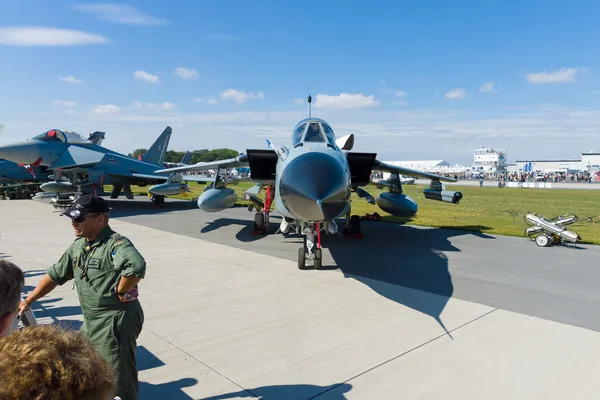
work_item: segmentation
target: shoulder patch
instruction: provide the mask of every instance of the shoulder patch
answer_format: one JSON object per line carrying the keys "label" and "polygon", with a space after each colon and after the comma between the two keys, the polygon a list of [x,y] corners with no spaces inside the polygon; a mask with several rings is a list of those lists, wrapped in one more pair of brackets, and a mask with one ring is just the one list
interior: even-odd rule
{"label": "shoulder patch", "polygon": [[114,248],[124,244],[125,245],[131,244],[130,243],[130,241],[126,238],[122,236],[119,236],[113,243],[112,247]]}

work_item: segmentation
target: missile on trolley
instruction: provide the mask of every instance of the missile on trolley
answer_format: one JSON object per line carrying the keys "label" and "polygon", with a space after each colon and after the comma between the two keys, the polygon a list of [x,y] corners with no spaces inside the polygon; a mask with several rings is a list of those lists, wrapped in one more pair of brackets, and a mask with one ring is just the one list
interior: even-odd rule
{"label": "missile on trolley", "polygon": [[565,241],[576,243],[582,239],[576,232],[570,231],[565,228],[566,225],[570,225],[580,221],[578,217],[575,215],[564,217],[554,220],[548,220],[533,213],[529,213],[524,217],[525,221],[533,225],[526,229],[527,236],[531,237],[535,235],[539,235],[535,239],[537,244],[541,246],[549,245],[551,236],[557,237]]}

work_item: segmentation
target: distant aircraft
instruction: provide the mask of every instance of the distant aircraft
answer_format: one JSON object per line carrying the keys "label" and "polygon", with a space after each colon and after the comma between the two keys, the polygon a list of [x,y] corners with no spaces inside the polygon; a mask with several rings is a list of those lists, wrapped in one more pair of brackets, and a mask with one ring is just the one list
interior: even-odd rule
{"label": "distant aircraft", "polygon": [[[165,196],[181,194],[189,190],[184,181],[211,182],[212,178],[189,176],[182,177],[180,173],[169,176],[155,174],[156,170],[164,168],[163,163],[172,131],[171,127],[167,127],[148,151],[138,160],[103,147],[71,131],[52,129],[25,141],[0,147],[0,157],[17,163],[34,167],[44,167],[49,171],[53,171],[54,180],[41,186],[42,190],[58,193],[75,189],[79,192],[91,193],[106,184],[113,184],[112,198],[117,198],[123,190],[127,198],[134,198],[129,186],[134,185],[140,186],[153,185],[148,190],[152,195],[153,203],[163,207]],[[67,177],[68,182],[60,180]]]}
{"label": "distant aircraft", "polygon": [[185,166],[190,164],[192,160],[192,156],[193,156],[192,152],[186,151],[183,156],[181,161],[179,163],[163,162],[163,166],[168,168],[181,166]]}
{"label": "distant aircraft", "polygon": [[[287,234],[294,226],[297,233],[304,236],[304,244],[298,251],[298,268],[305,269],[307,260],[311,260],[317,270],[322,264],[321,233],[334,234],[339,232],[335,219],[346,215],[345,233],[360,233],[360,218],[356,215],[351,216],[351,192],[355,191],[360,198],[365,198],[369,203],[378,205],[382,210],[399,217],[408,217],[417,213],[418,205],[414,200],[402,193],[402,185],[398,175],[432,179],[430,188],[424,190],[425,198],[458,204],[462,197],[461,192],[447,191],[439,181],[456,182],[454,179],[384,163],[376,159],[376,153],[362,153],[350,152],[354,145],[354,133],[344,136],[336,140],[334,132],[328,123],[322,119],[309,117],[300,121],[293,130],[290,146],[274,145],[267,140],[268,149],[249,149],[238,157],[226,160],[200,163],[190,166],[158,170],[157,173],[172,173],[185,171],[217,169],[215,180],[198,199],[198,208],[208,212],[216,212],[233,206],[238,199],[234,190],[226,187],[226,169],[250,165],[250,179],[258,184],[244,193],[243,198],[254,202],[263,211],[255,213],[254,230],[266,233],[271,205],[275,204],[275,209],[283,218],[279,230]],[[391,179],[377,183],[389,188],[389,192],[381,193],[376,200],[360,186],[369,185],[374,170],[391,173]],[[266,188],[266,199],[264,203],[256,196],[262,188]],[[312,99],[309,95],[309,108]]]}

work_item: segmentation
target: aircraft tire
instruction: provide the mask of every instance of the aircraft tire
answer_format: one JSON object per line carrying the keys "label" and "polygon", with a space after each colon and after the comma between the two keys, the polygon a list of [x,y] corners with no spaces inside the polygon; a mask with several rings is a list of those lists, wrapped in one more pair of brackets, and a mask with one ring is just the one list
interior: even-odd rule
{"label": "aircraft tire", "polygon": [[298,249],[298,267],[301,271],[302,270],[306,269],[306,258],[304,246]]}
{"label": "aircraft tire", "polygon": [[355,234],[361,233],[361,229],[360,218],[358,215],[352,215],[350,219],[350,233]]}
{"label": "aircraft tire", "polygon": [[254,231],[257,232],[262,232],[265,230],[265,226],[264,220],[265,222],[264,216],[262,213],[258,212],[256,214],[255,212],[254,223]]}
{"label": "aircraft tire", "polygon": [[322,265],[322,249],[318,248],[320,249],[316,249],[314,261],[314,269],[318,269],[317,270],[321,269]]}

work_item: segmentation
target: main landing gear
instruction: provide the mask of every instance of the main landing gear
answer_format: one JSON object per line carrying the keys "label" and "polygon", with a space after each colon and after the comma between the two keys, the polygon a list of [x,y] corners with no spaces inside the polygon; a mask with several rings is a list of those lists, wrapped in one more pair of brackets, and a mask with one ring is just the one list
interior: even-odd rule
{"label": "main landing gear", "polygon": [[[267,186],[266,191],[266,196],[264,206],[261,211],[255,213],[253,235],[267,234],[269,223],[269,217],[271,205],[272,205],[274,188],[271,186]],[[259,210],[259,206],[255,204],[257,211]],[[248,208],[251,210],[252,205]]]}
{"label": "main landing gear", "polygon": [[163,208],[164,208],[165,204],[165,196],[159,195],[152,195],[151,199],[153,204],[158,207]]}

